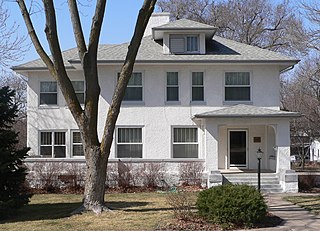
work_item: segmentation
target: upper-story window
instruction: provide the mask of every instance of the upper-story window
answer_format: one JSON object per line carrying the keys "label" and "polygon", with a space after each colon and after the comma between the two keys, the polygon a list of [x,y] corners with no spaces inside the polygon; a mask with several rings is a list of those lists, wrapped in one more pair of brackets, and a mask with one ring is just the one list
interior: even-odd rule
{"label": "upper-story window", "polygon": [[166,93],[167,101],[179,101],[179,87],[178,76],[178,72],[167,72],[167,82]]}
{"label": "upper-story window", "polygon": [[203,72],[192,72],[192,101],[204,101],[204,83]]}
{"label": "upper-story window", "polygon": [[225,72],[225,101],[251,101],[251,93],[250,76],[250,72]]}
{"label": "upper-story window", "polygon": [[170,52],[174,54],[193,53],[199,53],[200,48],[199,41],[199,36],[197,35],[170,35],[169,43],[170,51]]}
{"label": "upper-story window", "polygon": [[[142,73],[140,72],[134,72],[131,77],[128,83],[123,101],[143,101],[143,86]],[[118,72],[118,79],[120,74]]]}
{"label": "upper-story window", "polygon": [[84,81],[72,81],[73,89],[74,87],[75,92],[80,104],[84,104]]}
{"label": "upper-story window", "polygon": [[40,105],[57,105],[57,82],[53,81],[43,81],[45,82],[40,82]]}

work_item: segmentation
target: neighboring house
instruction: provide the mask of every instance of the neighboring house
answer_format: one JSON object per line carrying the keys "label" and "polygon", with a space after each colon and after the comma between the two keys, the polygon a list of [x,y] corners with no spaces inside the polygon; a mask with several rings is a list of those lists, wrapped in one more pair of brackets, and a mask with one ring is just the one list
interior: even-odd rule
{"label": "neighboring house", "polygon": [[310,151],[310,161],[318,161],[319,163],[320,159],[320,142],[317,140],[313,140],[315,141],[312,141],[309,148],[310,148],[309,153]]}
{"label": "neighboring house", "polygon": [[[280,111],[280,73],[292,68],[299,60],[274,52],[215,36],[215,27],[184,19],[169,22],[169,13],[157,13],[152,16],[138,53],[132,76],[129,82],[118,119],[110,157],[110,162],[119,160],[140,163],[151,161],[168,163],[168,171],[177,171],[177,163],[193,161],[204,163],[209,186],[222,183],[222,174],[232,169],[257,170],[256,152],[260,147],[263,151],[262,169],[276,174],[279,178],[283,191],[297,191],[297,177],[290,169],[290,144],[289,121],[300,113]],[[80,160],[84,158],[79,130],[65,102],[56,82],[50,75],[42,60],[36,60],[12,68],[28,78],[28,145],[31,149],[30,154],[34,156],[31,161],[50,161],[54,160],[65,161]],[[128,43],[116,45],[100,45],[98,54],[99,78],[101,89],[98,130],[101,137],[105,119],[119,72],[127,51]],[[76,48],[62,52],[66,67],[80,102],[84,102],[84,91],[85,85]]]}

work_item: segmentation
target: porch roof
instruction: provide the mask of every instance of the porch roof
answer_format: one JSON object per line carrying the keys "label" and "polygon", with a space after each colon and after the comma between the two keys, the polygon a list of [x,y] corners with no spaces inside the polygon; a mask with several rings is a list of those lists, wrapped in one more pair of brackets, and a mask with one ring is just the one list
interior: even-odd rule
{"label": "porch roof", "polygon": [[249,105],[238,104],[238,105],[228,107],[221,109],[216,110],[202,113],[194,115],[194,118],[264,118],[273,117],[271,118],[280,117],[284,117],[291,118],[298,117],[302,116],[301,113],[295,112],[291,112],[271,109]]}

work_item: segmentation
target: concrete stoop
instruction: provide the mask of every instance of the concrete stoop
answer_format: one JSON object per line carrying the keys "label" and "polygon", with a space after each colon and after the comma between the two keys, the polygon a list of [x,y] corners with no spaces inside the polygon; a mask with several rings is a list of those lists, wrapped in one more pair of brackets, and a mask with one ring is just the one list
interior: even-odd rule
{"label": "concrete stoop", "polygon": [[[223,184],[227,183],[238,184],[244,184],[251,185],[257,187],[258,187],[258,178],[257,173],[223,173],[222,176],[222,182]],[[283,192],[283,188],[282,188],[277,174],[275,173],[261,173],[261,191],[265,193],[279,193]]]}

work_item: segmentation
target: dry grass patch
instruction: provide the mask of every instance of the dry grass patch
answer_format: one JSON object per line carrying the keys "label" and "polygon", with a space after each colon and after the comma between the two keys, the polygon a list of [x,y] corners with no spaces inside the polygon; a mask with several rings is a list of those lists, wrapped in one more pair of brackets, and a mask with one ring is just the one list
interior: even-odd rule
{"label": "dry grass patch", "polygon": [[147,230],[153,230],[173,220],[173,213],[171,208],[166,201],[166,194],[154,193],[134,193],[130,194],[110,194],[106,195],[107,204],[113,211],[98,216],[90,212],[80,215],[70,216],[70,213],[79,206],[81,205],[82,195],[51,194],[35,195],[31,198],[29,205],[22,208],[14,219],[2,221],[0,224],[0,230],[15,230],[19,231],[24,230],[46,231],[61,230]]}
{"label": "dry grass patch", "polygon": [[285,199],[293,203],[310,211],[316,214],[320,214],[320,196],[318,195],[316,196],[291,196],[285,197]]}

